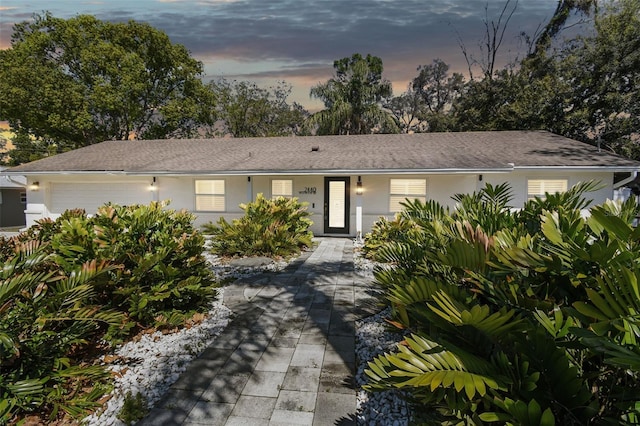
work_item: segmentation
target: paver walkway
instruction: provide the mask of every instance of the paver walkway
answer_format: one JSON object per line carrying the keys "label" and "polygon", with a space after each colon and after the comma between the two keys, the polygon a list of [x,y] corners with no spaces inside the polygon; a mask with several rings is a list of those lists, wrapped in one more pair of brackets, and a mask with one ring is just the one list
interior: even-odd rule
{"label": "paver walkway", "polygon": [[356,392],[354,382],[355,360],[355,320],[375,311],[375,301],[369,293],[371,289],[368,282],[354,273],[352,241],[345,239],[320,238],[314,251],[305,253],[280,273],[264,274],[238,281],[225,289],[225,304],[237,314],[223,333],[192,363],[163,399],[140,424],[147,425],[350,425],[355,424]]}

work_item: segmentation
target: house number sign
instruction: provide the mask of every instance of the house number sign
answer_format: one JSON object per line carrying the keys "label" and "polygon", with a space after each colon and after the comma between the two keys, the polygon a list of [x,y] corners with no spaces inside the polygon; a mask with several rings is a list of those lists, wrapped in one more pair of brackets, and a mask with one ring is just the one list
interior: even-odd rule
{"label": "house number sign", "polygon": [[316,187],[304,187],[304,189],[300,191],[299,190],[299,194],[316,194],[317,192],[317,191]]}

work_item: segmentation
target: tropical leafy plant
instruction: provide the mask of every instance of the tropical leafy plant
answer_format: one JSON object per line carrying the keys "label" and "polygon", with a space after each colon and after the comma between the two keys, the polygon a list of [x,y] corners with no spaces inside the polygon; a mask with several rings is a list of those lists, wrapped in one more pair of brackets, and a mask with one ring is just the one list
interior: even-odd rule
{"label": "tropical leafy plant", "polygon": [[125,396],[123,405],[117,416],[119,420],[123,421],[126,425],[130,425],[143,418],[148,414],[147,399],[140,393],[136,393],[135,396],[129,391]]}
{"label": "tropical leafy plant", "polygon": [[115,343],[127,335],[134,328],[173,326],[181,324],[195,313],[205,310],[215,294],[213,279],[202,254],[204,247],[204,236],[192,227],[193,216],[185,211],[167,210],[167,202],[155,202],[148,205],[123,206],[108,204],[101,207],[94,216],[88,217],[83,210],[69,210],[55,220],[43,219],[18,237],[20,241],[35,241],[47,242],[46,249],[55,263],[68,273],[88,261],[108,262],[117,267],[94,282],[98,302],[127,314],[119,327],[112,327],[107,337]]}
{"label": "tropical leafy plant", "polygon": [[406,241],[411,239],[412,229],[416,226],[412,221],[403,219],[404,218],[398,213],[393,220],[389,220],[384,217],[380,217],[374,224],[371,231],[365,235],[365,243],[362,250],[366,257],[375,259],[378,250],[390,241]]}
{"label": "tropical leafy plant", "polygon": [[[91,248],[99,259],[104,259],[123,266],[111,274],[111,281],[102,283],[99,287],[104,303],[128,313],[131,321],[146,326],[175,326],[181,324],[195,313],[206,310],[215,293],[213,278],[202,254],[204,247],[204,236],[193,228],[193,215],[185,211],[166,210],[167,203],[152,203],[148,205],[121,206],[107,205],[100,208],[95,216],[89,220],[92,227],[93,236]],[[78,241],[75,231],[68,233],[73,237],[63,245],[72,248]],[[67,222],[67,226],[73,226],[73,222]],[[60,233],[61,238],[66,234]]]}
{"label": "tropical leafy plant", "polygon": [[309,218],[311,214],[306,209],[307,203],[300,203],[297,198],[290,199],[283,197],[278,197],[272,200],[265,198],[262,194],[258,194],[255,201],[240,206],[245,212],[244,216],[229,223],[224,218],[220,218],[216,224],[210,223],[203,225],[204,232],[212,235],[211,251],[216,254],[227,256],[250,255],[281,256],[289,256],[299,252],[302,247],[311,247],[313,235],[309,228],[312,223]]}
{"label": "tropical leafy plant", "polygon": [[105,205],[91,218],[81,210],[67,211],[56,220],[44,219],[17,237],[0,240],[0,259],[4,267],[0,270],[0,424],[21,419],[25,414],[46,415],[51,419],[61,419],[63,414],[76,418],[83,417],[109,389],[109,375],[95,361],[98,342],[116,343],[138,328],[181,325],[196,312],[205,311],[215,293],[212,277],[203,257],[204,237],[193,228],[191,214],[166,209],[166,203],[153,203],[148,206],[129,206]]}
{"label": "tropical leafy plant", "polygon": [[639,209],[634,203],[608,203],[591,208],[591,215],[585,219],[581,210],[588,206],[583,194],[597,186],[591,182],[580,184],[565,193],[532,200],[519,212],[510,212],[506,188],[488,187],[472,196],[455,196],[461,209],[449,214],[433,215],[433,206],[408,203],[402,217],[414,217],[422,241],[445,241],[414,252],[412,245],[395,241],[378,249],[386,258],[409,258],[412,253],[419,267],[407,268],[399,262],[376,272],[376,281],[385,291],[395,316],[393,323],[410,333],[395,353],[386,353],[369,363],[370,390],[397,388],[407,390],[425,417],[417,420],[432,424],[480,424],[491,423],[538,425],[569,424],[636,424],[640,422],[640,352],[638,348],[640,296],[638,289],[640,248],[640,229],[630,226]]}
{"label": "tropical leafy plant", "polygon": [[311,97],[322,100],[326,108],[313,114],[308,119],[308,126],[319,135],[332,135],[382,133],[398,133],[399,129],[391,113],[382,107],[382,101],[392,95],[392,89],[390,81],[382,77],[383,65],[381,58],[369,54],[365,57],[355,52],[351,57],[347,57],[334,61],[335,75],[326,82],[312,87],[310,93]]}
{"label": "tropical leafy plant", "polygon": [[[93,282],[115,268],[95,261],[87,262],[66,274],[53,262],[44,245],[35,240],[26,243],[16,243],[14,256],[5,262],[0,274],[0,394],[0,420],[4,423],[19,413],[27,413],[47,407],[53,420],[62,410],[73,417],[81,416],[97,406],[96,402],[108,388],[107,381],[108,375],[104,368],[82,359],[82,353],[87,351],[87,345],[109,325],[116,326],[122,322],[122,315],[116,311],[96,305],[96,294]],[[78,392],[90,383],[93,388],[91,392]]]}

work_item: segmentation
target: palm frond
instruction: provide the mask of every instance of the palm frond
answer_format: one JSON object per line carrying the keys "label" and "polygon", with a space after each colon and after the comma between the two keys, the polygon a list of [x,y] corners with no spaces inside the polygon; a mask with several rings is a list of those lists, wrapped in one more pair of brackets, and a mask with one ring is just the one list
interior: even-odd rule
{"label": "palm frond", "polygon": [[[398,388],[428,388],[433,391],[439,388],[451,388],[459,392],[463,390],[468,398],[472,399],[477,395],[481,397],[487,395],[487,389],[497,389],[505,387],[496,377],[500,377],[491,364],[485,362],[479,359],[473,359],[468,355],[465,360],[446,350],[438,344],[420,336],[414,334],[406,339],[406,345],[398,345],[398,353],[381,355],[368,364],[369,368],[365,372],[373,381],[364,388],[372,390],[384,388],[384,382]],[[468,369],[466,363],[473,364],[473,370]]]}
{"label": "palm frond", "polygon": [[502,338],[515,329],[517,329],[523,324],[522,319],[518,318],[515,310],[508,310],[504,307],[497,311],[492,312],[490,306],[477,304],[469,308],[454,299],[444,291],[440,290],[433,295],[433,302],[428,304],[429,308],[443,319],[456,326],[470,326],[496,339]]}

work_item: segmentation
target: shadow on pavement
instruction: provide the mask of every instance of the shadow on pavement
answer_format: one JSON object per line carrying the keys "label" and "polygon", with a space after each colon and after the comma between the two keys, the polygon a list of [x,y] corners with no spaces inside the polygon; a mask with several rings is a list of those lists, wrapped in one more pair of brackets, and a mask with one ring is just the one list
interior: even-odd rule
{"label": "shadow on pavement", "polygon": [[240,424],[356,425],[355,344],[355,320],[378,312],[377,298],[369,282],[354,272],[352,241],[345,239],[323,238],[313,252],[306,252],[280,272],[261,274],[239,280],[225,288],[225,304],[237,315],[224,332],[192,363],[140,425],[157,425],[205,424],[209,425]]}

